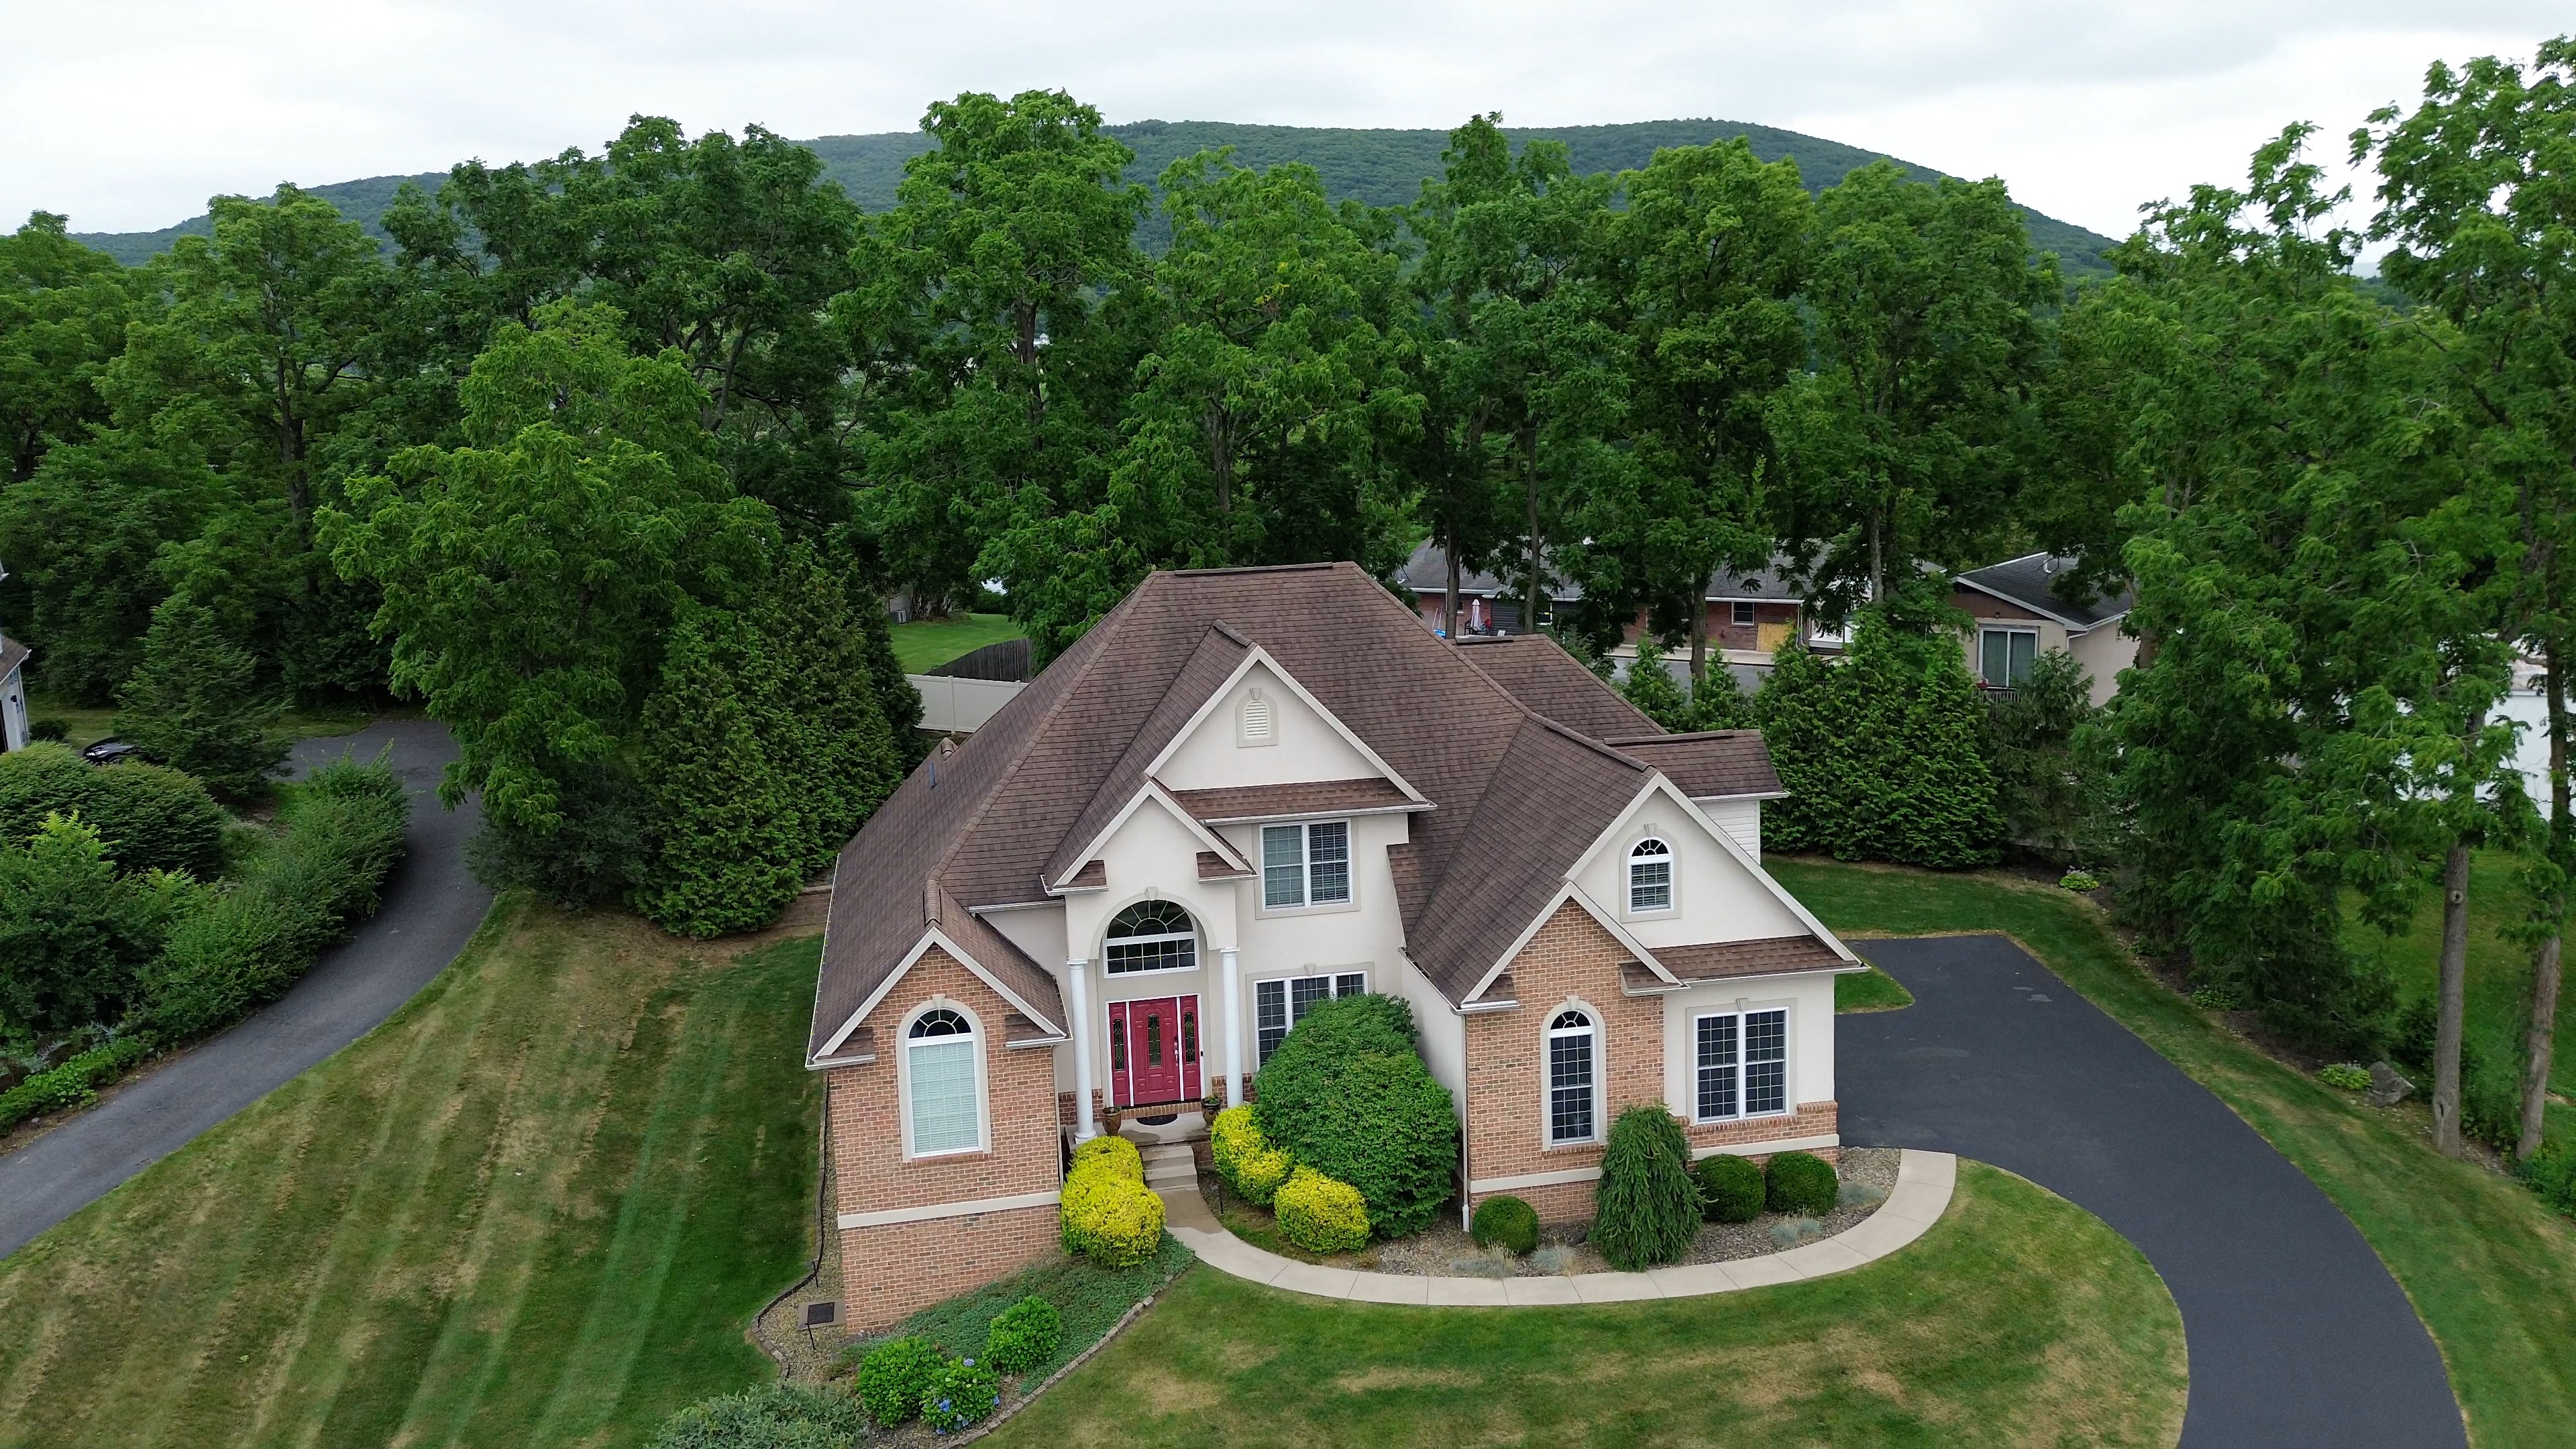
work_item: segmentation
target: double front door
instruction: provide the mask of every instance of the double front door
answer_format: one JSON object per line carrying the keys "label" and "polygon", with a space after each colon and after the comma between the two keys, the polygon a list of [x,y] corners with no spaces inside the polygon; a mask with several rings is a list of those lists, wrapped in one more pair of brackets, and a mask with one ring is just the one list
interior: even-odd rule
{"label": "double front door", "polygon": [[1114,1002],[1109,1005],[1110,1077],[1113,1103],[1122,1106],[1195,1100],[1203,1095],[1199,1001],[1197,994]]}

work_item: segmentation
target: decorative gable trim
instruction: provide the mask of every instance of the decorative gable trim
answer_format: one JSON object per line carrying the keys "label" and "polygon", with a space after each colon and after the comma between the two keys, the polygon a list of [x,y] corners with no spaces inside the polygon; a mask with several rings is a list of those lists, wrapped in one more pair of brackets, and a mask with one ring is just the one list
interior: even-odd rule
{"label": "decorative gable trim", "polygon": [[[927,930],[895,968],[825,1042],[821,1050],[808,1058],[809,1069],[862,1064],[876,1059],[872,1031],[863,1042],[857,1039],[866,1019],[904,977],[934,946],[946,953],[1028,1019],[1059,1040],[1065,1031],[1044,1011],[1015,992],[935,924]],[[857,1046],[859,1050],[843,1052],[844,1045]]]}
{"label": "decorative gable trim", "polygon": [[1106,888],[1105,875],[1097,884],[1083,880],[1083,872],[1100,863],[1097,858],[1105,846],[1148,800],[1161,804],[1199,843],[1202,851],[1213,853],[1232,868],[1246,874],[1254,873],[1251,865],[1238,851],[1181,805],[1165,787],[1149,776],[1131,799],[1106,826],[1073,857],[1082,864],[1062,878],[1045,886],[1050,895],[1061,895],[1071,891]]}
{"label": "decorative gable trim", "polygon": [[1247,644],[1248,653],[1147,765],[1144,773],[1150,778],[1159,778],[1163,770],[1256,666],[1264,667],[1373,768],[1415,804],[1427,808],[1431,802],[1400,775],[1390,764],[1309,692],[1265,648],[1248,642],[1228,629],[1227,635]]}
{"label": "decorative gable trim", "polygon": [[1658,793],[1679,807],[1758,883],[1833,952],[1847,962],[1858,964],[1858,959],[1820,920],[1764,870],[1742,845],[1660,771],[1655,771],[1635,800],[1567,871],[1569,878],[1579,875],[1625,834],[1625,830],[1650,797]]}

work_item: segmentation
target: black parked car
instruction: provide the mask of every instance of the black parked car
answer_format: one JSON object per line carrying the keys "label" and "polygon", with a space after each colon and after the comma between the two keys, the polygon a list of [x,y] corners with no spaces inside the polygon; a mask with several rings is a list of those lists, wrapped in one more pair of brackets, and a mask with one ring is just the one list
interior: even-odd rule
{"label": "black parked car", "polygon": [[91,745],[82,751],[83,758],[96,765],[112,765],[129,760],[147,760],[139,747],[113,739],[105,739]]}

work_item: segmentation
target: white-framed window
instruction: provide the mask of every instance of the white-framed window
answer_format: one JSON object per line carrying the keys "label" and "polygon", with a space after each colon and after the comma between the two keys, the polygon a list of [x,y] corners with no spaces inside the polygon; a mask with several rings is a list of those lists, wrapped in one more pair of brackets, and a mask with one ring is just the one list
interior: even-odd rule
{"label": "white-framed window", "polygon": [[1597,1032],[1592,1017],[1581,1009],[1567,1008],[1551,1019],[1547,1032],[1548,1096],[1548,1140],[1551,1145],[1593,1141],[1597,1135]]}
{"label": "white-framed window", "polygon": [[1317,1002],[1368,991],[1366,971],[1339,971],[1321,974],[1263,979],[1254,983],[1256,1030],[1256,1069],[1265,1064],[1291,1030]]}
{"label": "white-framed window", "polygon": [[982,1096],[977,1035],[974,1023],[963,1012],[936,1005],[917,1016],[906,1029],[902,1055],[906,1090],[906,1120],[910,1156],[921,1157],[976,1150],[982,1145]]}
{"label": "white-framed window", "polygon": [[1735,626],[1749,627],[1756,625],[1756,604],[1752,601],[1735,601],[1732,606],[1732,621]]}
{"label": "white-framed window", "polygon": [[1266,826],[1262,828],[1263,900],[1265,909],[1276,910],[1348,903],[1351,899],[1350,836],[1348,821]]}
{"label": "white-framed window", "polygon": [[1674,907],[1674,854],[1668,843],[1661,838],[1650,836],[1640,840],[1632,847],[1628,861],[1628,909],[1632,914],[1668,911]]}
{"label": "white-framed window", "polygon": [[1115,915],[1106,930],[1104,972],[1110,974],[1189,970],[1196,967],[1194,923],[1185,909],[1172,901],[1152,900],[1132,904]]}
{"label": "white-framed window", "polygon": [[1979,677],[1986,687],[2000,689],[2022,687],[2028,683],[2036,660],[2038,633],[2030,629],[1987,627],[1979,630]]}
{"label": "white-framed window", "polygon": [[1788,1111],[1786,1079],[1786,1013],[1784,1009],[1704,1014],[1694,1018],[1697,1121],[1712,1121],[1780,1114]]}

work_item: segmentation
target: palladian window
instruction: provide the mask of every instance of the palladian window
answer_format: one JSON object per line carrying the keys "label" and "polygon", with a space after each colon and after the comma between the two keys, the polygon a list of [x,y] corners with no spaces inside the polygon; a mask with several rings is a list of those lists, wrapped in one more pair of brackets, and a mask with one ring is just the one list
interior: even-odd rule
{"label": "palladian window", "polygon": [[1134,903],[1114,916],[1106,932],[1105,969],[1110,975],[1195,968],[1195,927],[1189,914],[1174,902],[1156,900]]}
{"label": "palladian window", "polygon": [[1633,913],[1665,911],[1673,908],[1673,854],[1664,840],[1650,837],[1640,841],[1632,848],[1628,870],[1629,911]]}

